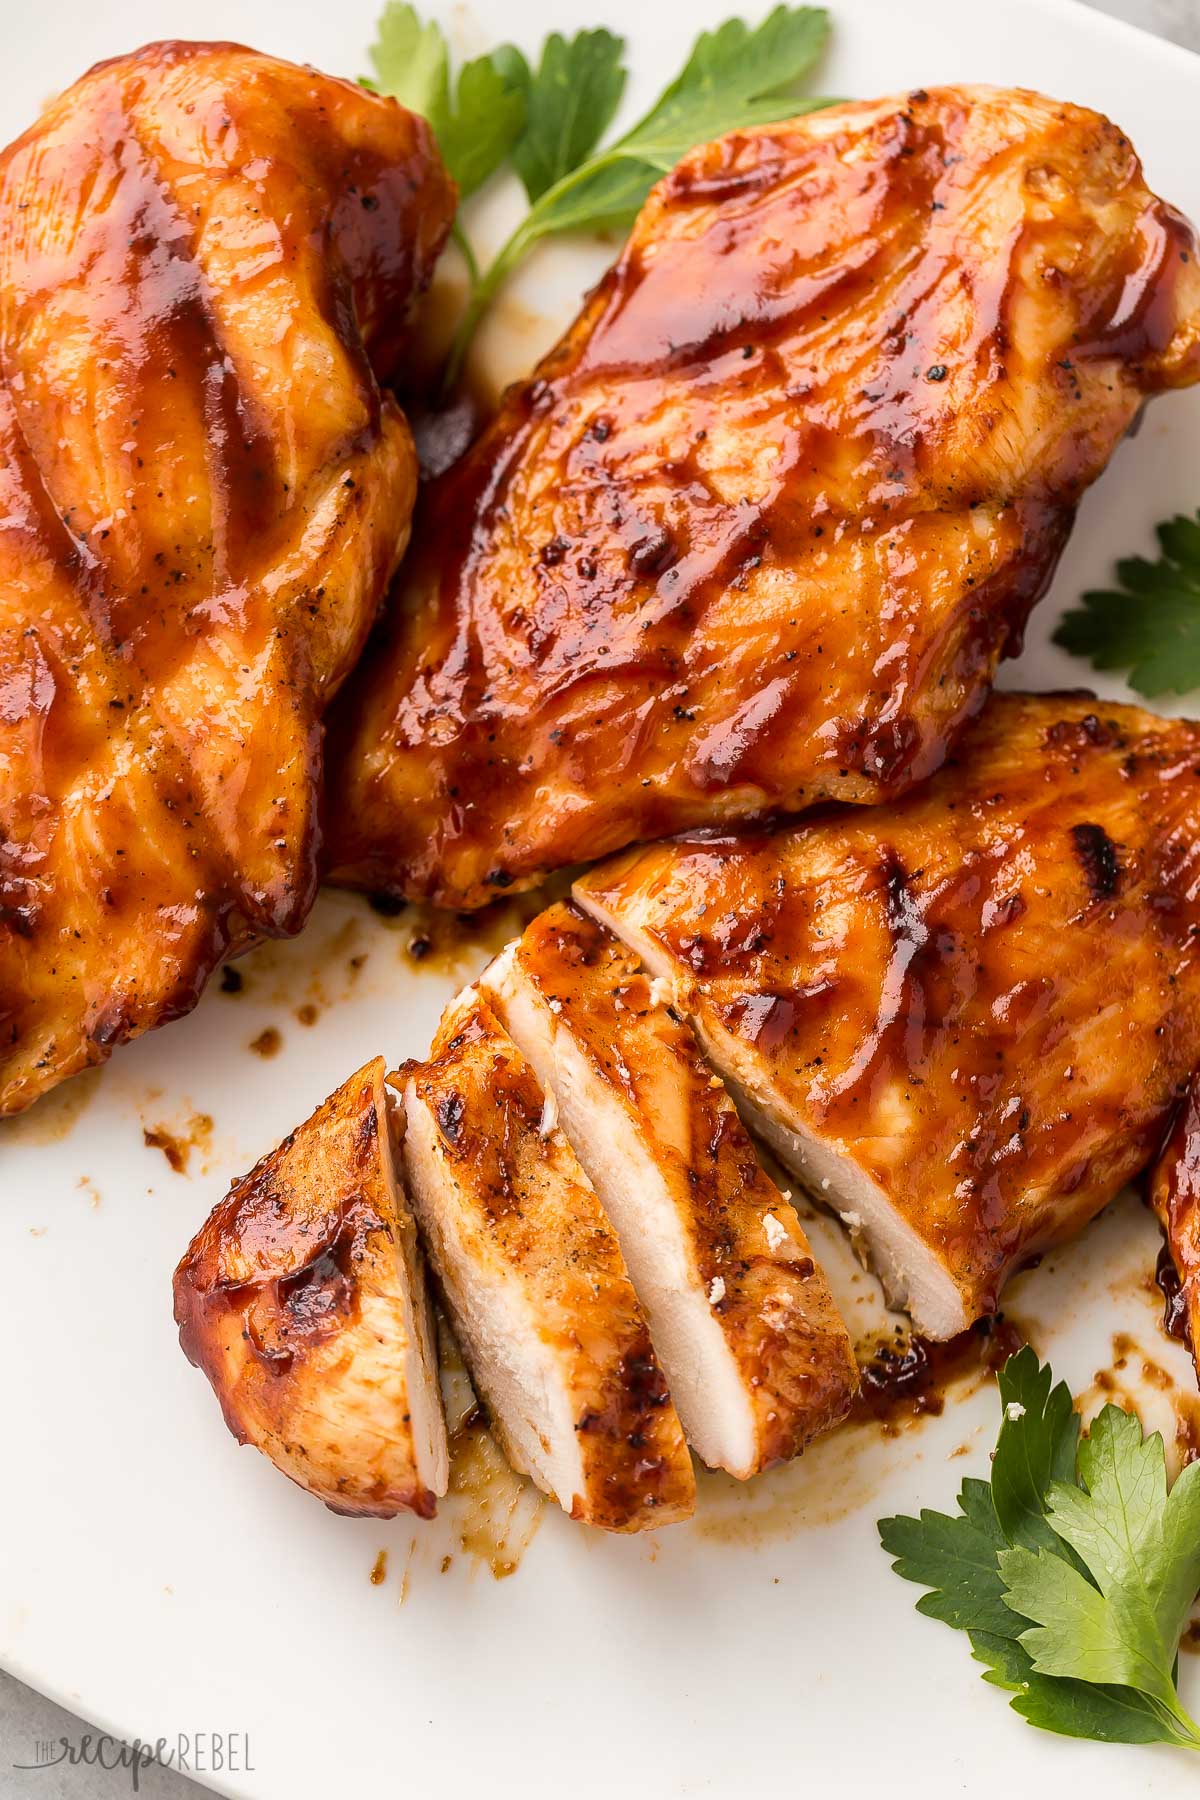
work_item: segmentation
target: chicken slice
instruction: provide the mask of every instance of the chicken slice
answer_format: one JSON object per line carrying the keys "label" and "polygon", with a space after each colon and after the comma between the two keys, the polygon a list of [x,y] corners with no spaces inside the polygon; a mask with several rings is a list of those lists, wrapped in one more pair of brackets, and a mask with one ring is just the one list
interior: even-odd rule
{"label": "chicken slice", "polygon": [[234,1437],[261,1449],[281,1471],[338,1513],[388,1517],[406,1509],[428,1519],[448,1486],[448,1454],[430,1304],[413,1221],[400,1190],[394,1165],[383,1058],[376,1058],[343,1084],[312,1116],[232,1188],[193,1240],[174,1277],[175,1314],[185,1355],[208,1376]]}
{"label": "chicken slice", "polygon": [[530,1066],[477,993],[469,988],[444,1013],[428,1062],[404,1070],[406,1176],[428,1252],[468,1367],[507,1456],[576,1519],[619,1532],[651,1528],[687,1517],[694,1510],[695,1478],[681,1428],[617,1242]]}
{"label": "chicken slice", "polygon": [[422,498],[419,526],[378,646],[334,710],[330,860],[340,879],[462,908],[635,841],[839,799],[873,804],[897,795],[939,767],[1050,580],[1081,496],[1150,395],[1200,377],[1200,264],[1190,227],[1147,189],[1128,138],[1096,113],[1021,90],[953,86],[837,108],[729,136],[689,152],[648,198],[620,260],[531,379],[509,391],[491,428]]}
{"label": "chicken slice", "polygon": [[1168,1249],[1179,1283],[1179,1303],[1194,1361],[1200,1371],[1200,1076],[1194,1076],[1178,1109],[1169,1136],[1152,1171],[1148,1191],[1150,1203],[1163,1228]]}
{"label": "chicken slice", "polygon": [[782,832],[688,838],[631,852],[575,883],[578,904],[629,942],[691,1020],[749,1120],[790,1168],[864,1240],[891,1295],[927,1336],[946,1339],[995,1308],[1004,1281],[1022,1262],[1089,1220],[1154,1153],[1179,1088],[1200,1060],[1200,725],[1077,697],[995,695],[965,735],[956,759],[922,788],[884,810],[834,809]]}
{"label": "chicken slice", "polygon": [[573,907],[559,904],[541,915],[487,970],[480,983],[556,1106],[559,1119],[618,1236],[688,1439],[704,1462],[744,1479],[798,1452],[809,1439],[845,1416],[858,1382],[852,1346],[792,1205],[765,1173],[722,1085],[705,1064],[690,1028],[658,1002],[633,953]]}

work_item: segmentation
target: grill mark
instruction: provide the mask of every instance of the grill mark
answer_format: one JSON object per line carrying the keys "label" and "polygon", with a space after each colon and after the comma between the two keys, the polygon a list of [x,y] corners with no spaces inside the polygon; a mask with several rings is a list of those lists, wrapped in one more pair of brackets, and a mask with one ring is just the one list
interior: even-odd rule
{"label": "grill mark", "polygon": [[[0,544],[27,582],[2,597],[0,731],[15,774],[0,799],[0,1034],[6,1039],[0,1110],[10,1112],[112,1044],[190,1009],[224,947],[296,929],[315,885],[316,821],[307,816],[320,761],[321,659],[334,606],[365,626],[375,594],[331,591],[328,606],[285,618],[292,591],[258,591],[301,541],[273,527],[281,499],[299,513],[305,491],[284,492],[293,461],[345,537],[356,535],[363,497],[341,504],[332,484],[377,443],[381,407],[355,319],[356,297],[370,319],[407,320],[412,286],[425,284],[443,235],[447,196],[426,128],[338,83],[232,46],[164,45],[97,67],[0,159],[0,186],[11,226],[0,249]],[[245,259],[219,259],[209,211],[219,170],[205,169],[207,142],[225,130],[231,104],[240,141],[234,160],[274,159],[292,190],[268,189],[264,213],[279,246],[282,283],[320,314],[325,286],[352,369],[337,386],[329,450],[278,434],[258,392],[254,333],[225,308]],[[266,666],[280,709],[266,727],[290,767],[308,766],[277,803],[263,845],[242,827],[240,779],[217,786],[189,754],[193,686],[224,633]],[[100,841],[94,858],[70,858],[64,850],[64,801],[82,803]],[[63,346],[77,357],[91,406],[72,421],[56,361]],[[172,556],[183,531],[188,582],[159,580],[154,552]],[[156,954],[125,966],[112,945],[151,929]],[[74,962],[88,972],[120,967],[122,981],[90,1000]],[[230,670],[232,758],[239,755],[238,676]],[[167,69],[213,59],[185,81],[167,79]],[[244,389],[229,350],[247,342]],[[295,283],[285,260],[298,251],[304,260]],[[250,792],[265,776],[245,764]]]}
{"label": "grill mark", "polygon": [[465,1111],[464,1097],[458,1091],[452,1091],[437,1100],[435,1104],[435,1114],[439,1130],[444,1140],[455,1149],[459,1148],[462,1142]]}
{"label": "grill mark", "polygon": [[819,1084],[820,1098],[825,1105],[850,1093],[885,1056],[897,1032],[907,1040],[909,1066],[917,1061],[915,1049],[924,1032],[926,1005],[923,987],[918,975],[919,962],[930,941],[930,931],[920,905],[910,887],[910,878],[893,849],[883,848],[879,864],[883,913],[892,942],[892,953],[884,971],[874,1028],[842,1075],[827,1084]]}
{"label": "grill mark", "polygon": [[16,490],[29,503],[21,519],[10,513],[0,523],[0,530],[24,531],[32,541],[33,552],[71,580],[85,607],[103,585],[103,566],[88,545],[73,536],[58,509],[30,443],[11,378],[11,371],[0,341],[0,444],[5,458],[16,475]]}
{"label": "grill mark", "polygon": [[1063,749],[1075,755],[1083,755],[1090,749],[1106,749],[1124,742],[1116,722],[1112,720],[1101,721],[1095,712],[1090,712],[1079,719],[1065,719],[1048,726],[1044,734],[1044,742],[1048,748]]}
{"label": "grill mark", "polygon": [[[280,479],[272,439],[254,414],[223,341],[207,280],[195,253],[193,231],[169,199],[153,153],[137,134],[136,122],[125,109],[126,136],[121,161],[123,186],[128,185],[128,248],[120,280],[131,297],[130,316],[136,320],[145,353],[138,379],[144,384],[155,376],[203,419],[208,450],[206,474],[212,501],[212,582],[215,590],[249,581],[254,568],[270,558],[269,530],[279,512]],[[149,503],[155,477],[151,469],[142,485]]]}
{"label": "grill mark", "polygon": [[1071,828],[1072,845],[1092,898],[1098,901],[1110,898],[1116,893],[1120,882],[1121,870],[1117,848],[1102,826],[1094,823],[1080,823]]}
{"label": "grill mark", "polygon": [[[190,610],[216,592],[250,583],[255,569],[271,558],[270,532],[281,491],[273,441],[254,415],[220,335],[212,299],[193,249],[193,229],[176,208],[150,149],[141,141],[126,92],[115,84],[99,120],[100,152],[109,188],[103,206],[90,208],[83,266],[90,284],[108,285],[125,295],[124,305],[92,306],[87,315],[97,360],[107,357],[139,385],[133,435],[145,417],[143,468],[129,468],[130,500],[138,515],[138,577],[156,565],[161,574],[151,595],[133,593],[101,542],[80,540],[64,525],[51,468],[42,465],[27,429],[30,465],[58,523],[45,548],[72,579],[97,640],[114,655],[139,636],[147,614]],[[207,539],[178,545],[153,533],[158,518],[169,531],[172,519],[159,500],[161,432],[154,427],[175,414],[204,420],[194,435],[208,446],[204,482],[213,507]],[[155,666],[138,669],[144,680],[166,681],[190,646],[185,634],[172,653],[157,632]],[[181,563],[192,563],[197,548],[211,552],[211,570],[186,568],[187,582],[173,578]],[[1,367],[0,376],[18,408],[9,366]],[[128,406],[128,394],[115,390],[118,405]],[[124,668],[120,677],[123,692],[129,681]]]}
{"label": "grill mark", "polygon": [[[383,394],[359,327],[350,277],[343,257],[336,248],[338,226],[336,219],[326,226],[324,252],[313,289],[313,300],[318,312],[329,328],[354,372],[357,394],[363,406],[366,423],[358,437],[371,442],[379,434],[383,413]],[[332,171],[329,176],[330,187],[337,187],[339,175]],[[354,208],[361,213],[361,201],[354,199]]]}
{"label": "grill mark", "polygon": [[176,314],[173,321],[175,341],[197,340],[212,356],[203,374],[203,409],[210,450],[209,473],[213,498],[213,587],[236,587],[241,579],[249,577],[256,545],[261,557],[262,543],[278,515],[279,479],[273,444],[268,434],[252,423],[233,360],[223,349],[210,307],[198,298],[191,307]]}
{"label": "grill mark", "polygon": [[[3,795],[0,891],[9,924],[13,905],[25,922],[22,935],[31,937],[46,889],[41,874],[53,851],[59,823],[57,800],[75,787],[80,767],[95,775],[102,765],[110,785],[117,779],[113,743],[135,735],[140,740],[139,761],[157,779],[156,810],[142,825],[159,843],[158,864],[184,859],[194,847],[185,823],[201,811],[188,764],[144,730],[141,698],[132,693],[132,670],[97,634],[90,639],[70,603],[73,597],[89,622],[95,618],[84,597],[90,590],[103,595],[103,575],[85,544],[78,544],[56,512],[29,448],[4,433],[0,422],[0,447],[13,450],[24,496],[37,516],[15,528],[27,531],[43,555],[54,558],[54,578],[48,585],[39,624],[26,627],[17,648],[7,652],[9,670],[26,674],[27,705],[0,722],[24,729],[23,782]],[[206,910],[215,911],[234,890],[227,867],[208,844],[191,865],[197,880],[207,887]],[[146,864],[135,870],[118,862],[108,870],[107,904],[119,911],[128,882],[145,880]],[[96,706],[84,703],[78,675],[93,655],[102,666],[88,673],[89,684],[108,683],[115,697]],[[161,1002],[164,1020],[190,1008],[198,997],[199,987],[188,981],[181,1001],[165,990]],[[97,1044],[130,1034],[124,1027],[106,1026],[103,1008],[86,1033]],[[72,552],[77,552],[74,588],[66,590],[60,577],[72,573]],[[0,386],[0,419],[12,396]],[[223,930],[222,943],[230,941],[231,931]]]}

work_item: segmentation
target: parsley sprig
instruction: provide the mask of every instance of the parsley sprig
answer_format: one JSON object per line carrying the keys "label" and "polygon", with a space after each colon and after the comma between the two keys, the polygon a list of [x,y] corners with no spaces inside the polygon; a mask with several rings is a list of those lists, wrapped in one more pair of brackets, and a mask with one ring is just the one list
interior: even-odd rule
{"label": "parsley sprig", "polygon": [[964,1480],[955,1516],[928,1511],[879,1521],[880,1538],[898,1574],[931,1590],[918,1601],[918,1610],[967,1633],[974,1657],[985,1666],[984,1679],[1011,1692],[1013,1708],[1033,1725],[1064,1735],[1122,1743],[1164,1743],[1200,1750],[1200,1727],[1183,1709],[1175,1683],[1178,1645],[1200,1585],[1200,1464],[1189,1465],[1169,1491],[1161,1436],[1144,1437],[1138,1420],[1109,1404],[1082,1440],[1069,1392],[1026,1346],[998,1375],[1004,1415],[989,1480]]}
{"label": "parsley sprig", "polygon": [[827,105],[828,100],[798,97],[796,86],[812,69],[828,39],[829,23],[825,8],[778,6],[755,28],[736,18],[699,35],[683,68],[640,121],[611,143],[601,146],[625,87],[624,42],[605,29],[549,35],[535,67],[511,44],[465,63],[452,83],[448,45],[437,23],[422,20],[411,5],[388,0],[371,53],[379,89],[428,119],[465,200],[507,161],[517,170],[530,204],[529,210],[486,268],[480,269],[464,233],[455,227],[471,275],[468,303],[451,348],[446,374],[448,385],[456,378],[475,329],[509,275],[536,243],[555,234],[628,228],[654,183],[690,148],[733,129],[776,121]]}
{"label": "parsley sprig", "polygon": [[1054,641],[1075,654],[1089,658],[1097,669],[1130,669],[1129,680],[1136,691],[1150,697],[1168,692],[1189,693],[1200,687],[1200,516],[1178,516],[1156,527],[1161,554],[1155,561],[1140,556],[1124,559],[1116,565],[1118,587],[1084,593],[1080,607],[1065,614],[1054,634]]}

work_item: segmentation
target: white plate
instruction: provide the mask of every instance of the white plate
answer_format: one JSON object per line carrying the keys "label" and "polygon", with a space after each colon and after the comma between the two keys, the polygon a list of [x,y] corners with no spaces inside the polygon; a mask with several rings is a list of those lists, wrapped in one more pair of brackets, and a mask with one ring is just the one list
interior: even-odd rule
{"label": "white plate", "polygon": [[[916,1590],[891,1575],[873,1526],[883,1512],[949,1503],[963,1473],[985,1473],[995,1395],[981,1391],[916,1432],[886,1441],[845,1434],[743,1495],[706,1483],[698,1521],[649,1541],[609,1541],[547,1515],[516,1576],[499,1584],[457,1547],[455,1508],[431,1527],[340,1521],[232,1443],[206,1385],[179,1354],[170,1314],[170,1270],[191,1232],[229,1181],[369,1053],[420,1054],[454,977],[406,961],[407,923],[386,926],[355,898],[329,896],[301,941],[255,957],[244,997],[210,992],[194,1016],[122,1053],[99,1079],[74,1084],[0,1138],[4,1479],[0,1493],[0,1664],[127,1738],[248,1732],[252,1772],[203,1776],[233,1794],[306,1796],[381,1783],[439,1795],[763,1795],[800,1789],[856,1794],[910,1782],[929,1800],[1087,1785],[1094,1796],[1195,1792],[1196,1768],[1181,1753],[1076,1745],[1032,1732],[979,1677],[962,1637],[913,1613]],[[1021,83],[1106,109],[1131,133],[1158,190],[1200,216],[1200,62],[1064,0],[835,0],[836,49],[823,79],[827,90],[860,96],[953,79]],[[377,0],[11,0],[5,11],[0,137],[15,135],[46,96],[98,59],[159,36],[229,36],[348,75],[364,70]],[[1200,501],[1200,394],[1162,399],[1091,497],[1010,685],[1079,686],[1088,670],[1046,643],[1056,613],[1123,553],[1150,546],[1154,520]],[[1160,1339],[1142,1279],[1155,1237],[1132,1202],[1013,1292],[1013,1306],[1078,1391],[1112,1358],[1110,1333],[1122,1328],[1186,1383],[1186,1361]],[[467,46],[508,35],[533,47],[547,27],[607,22],[626,33],[636,74],[626,101],[632,112],[677,65],[693,30],[732,11],[734,0],[692,0],[687,7],[619,0],[512,0],[444,14]],[[507,368],[524,365],[566,315],[598,256],[558,248],[527,275],[489,348]],[[212,1141],[182,1176],[142,1140],[143,1126],[185,1127],[193,1113],[212,1115]],[[247,1041],[271,1024],[284,1034],[274,1061],[248,1053]],[[1200,1659],[1185,1659],[1185,1694],[1200,1705]],[[323,1007],[307,1028],[293,1014],[308,999]],[[389,1574],[377,1587],[368,1574],[384,1546]],[[497,232],[507,203],[501,196],[480,232]]]}

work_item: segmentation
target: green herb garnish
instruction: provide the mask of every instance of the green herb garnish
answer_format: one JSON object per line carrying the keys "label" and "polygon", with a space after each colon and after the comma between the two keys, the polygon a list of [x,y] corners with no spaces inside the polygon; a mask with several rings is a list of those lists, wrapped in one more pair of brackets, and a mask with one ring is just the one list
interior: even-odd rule
{"label": "green herb garnish", "polygon": [[1200,1585],[1200,1464],[1189,1465],[1168,1492],[1162,1438],[1144,1437],[1138,1420],[1109,1404],[1082,1440],[1069,1392],[1027,1347],[1008,1361],[998,1378],[1004,1414],[989,1481],[964,1480],[954,1517],[933,1512],[879,1521],[880,1538],[898,1574],[927,1588],[917,1610],[967,1632],[975,1658],[986,1666],[984,1679],[1013,1693],[1011,1706],[1034,1726],[1068,1736],[1126,1743],[1166,1743],[1200,1750],[1200,1728],[1182,1707],[1175,1684],[1178,1645]]}
{"label": "green herb garnish", "polygon": [[545,40],[538,69],[527,77],[527,122],[511,158],[532,204],[591,156],[617,110],[626,82],[622,39],[603,29],[581,32],[569,40],[554,32]]}
{"label": "green herb garnish", "polygon": [[1178,516],[1156,527],[1162,555],[1154,561],[1138,556],[1120,561],[1115,568],[1120,588],[1084,593],[1081,607],[1067,613],[1053,634],[1054,641],[1075,654],[1089,658],[1099,669],[1128,669],[1131,687],[1147,697],[1169,692],[1190,693],[1200,686],[1200,513],[1194,518]]}
{"label": "green herb garnish", "polygon": [[830,103],[796,96],[796,84],[812,69],[828,38],[829,22],[824,8],[778,6],[755,28],[735,18],[698,38],[684,67],[640,122],[610,145],[599,147],[619,103],[626,79],[623,40],[603,29],[547,38],[535,69],[516,48],[506,45],[464,66],[452,87],[448,47],[438,25],[421,20],[413,7],[391,0],[382,15],[372,53],[378,88],[428,118],[464,199],[507,161],[517,169],[531,208],[485,270],[480,270],[461,231],[455,233],[467,256],[470,279],[469,301],[450,352],[446,379],[454,382],[475,329],[507,277],[536,243],[552,235],[629,227],[653,185],[690,148],[733,129],[785,119]]}
{"label": "green herb garnish", "polygon": [[378,39],[369,52],[378,77],[372,86],[428,120],[444,160],[459,189],[460,201],[475,192],[509,156],[526,127],[528,70],[521,54],[508,45],[463,64],[452,88],[448,46],[440,28],[435,22],[421,22],[411,5],[388,4],[378,23]]}

